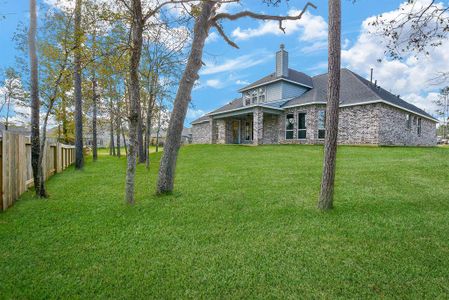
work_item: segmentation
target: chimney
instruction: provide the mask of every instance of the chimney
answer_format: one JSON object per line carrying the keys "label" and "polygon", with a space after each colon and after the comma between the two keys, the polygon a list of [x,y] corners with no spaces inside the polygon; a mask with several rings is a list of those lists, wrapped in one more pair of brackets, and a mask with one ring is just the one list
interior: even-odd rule
{"label": "chimney", "polygon": [[280,44],[280,49],[276,54],[276,71],[275,73],[276,77],[282,77],[280,76],[288,77],[289,73],[288,68],[288,52],[283,49],[285,48],[284,44]]}

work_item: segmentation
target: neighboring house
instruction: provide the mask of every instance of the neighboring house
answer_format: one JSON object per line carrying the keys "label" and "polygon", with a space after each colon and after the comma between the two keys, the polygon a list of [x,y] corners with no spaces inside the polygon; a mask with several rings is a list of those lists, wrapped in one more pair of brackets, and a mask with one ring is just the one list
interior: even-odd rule
{"label": "neighboring house", "polygon": [[[276,67],[275,72],[239,90],[242,96],[192,122],[192,143],[237,144],[322,144],[325,136],[325,113],[327,98],[327,74],[311,77],[301,72],[288,68],[288,53],[281,44],[281,49],[276,54]],[[347,69],[341,69],[340,111],[338,140],[340,144],[406,145],[416,145],[431,146],[436,145],[436,125],[438,121],[426,112],[396,96]]]}
{"label": "neighboring house", "polygon": [[[188,128],[184,127],[182,133],[181,142],[184,144],[188,144],[192,143],[192,139],[191,128]],[[163,146],[165,143],[167,131],[163,129],[161,129],[159,133],[159,144]],[[157,129],[153,129],[151,135],[151,144],[154,145],[156,144],[157,136]]]}
{"label": "neighboring house", "polygon": [[[97,119],[97,148],[110,148],[111,139],[110,130],[110,125],[109,120],[105,119]],[[83,142],[85,146],[92,147],[93,145],[93,140],[92,125],[90,119],[87,125],[83,125]],[[115,126],[114,127],[113,137],[114,141],[114,146],[117,147],[117,132]],[[124,147],[124,142],[123,135],[124,134],[120,133],[120,143],[121,147]]]}

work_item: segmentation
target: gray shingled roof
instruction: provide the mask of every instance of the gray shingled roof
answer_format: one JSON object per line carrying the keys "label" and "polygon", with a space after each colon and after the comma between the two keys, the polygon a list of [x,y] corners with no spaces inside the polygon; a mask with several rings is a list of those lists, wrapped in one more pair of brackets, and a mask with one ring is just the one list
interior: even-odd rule
{"label": "gray shingled roof", "polygon": [[[433,117],[421,109],[403,100],[382,88],[373,84],[369,81],[357,74],[347,69],[341,69],[341,76],[340,105],[350,105],[381,100],[433,119]],[[292,99],[283,105],[283,107],[301,105],[312,103],[321,103],[325,104],[327,101],[327,87],[328,73],[313,77],[313,84],[314,88],[300,96]]]}
{"label": "gray shingled roof", "polygon": [[237,109],[241,107],[243,107],[243,102],[242,98],[236,98],[227,104],[203,116],[191,122],[191,124],[206,122],[208,119],[209,121],[209,115],[221,112],[225,112],[230,110]]}
{"label": "gray shingled roof", "polygon": [[304,85],[309,87],[313,87],[313,83],[312,78],[304,73],[291,69],[289,69],[289,74],[286,78],[285,76],[276,77],[274,72],[240,89],[239,92],[252,88],[256,86],[270,82],[275,80],[286,79],[298,83],[296,84]]}
{"label": "gray shingled roof", "polygon": [[209,117],[208,115],[204,115],[199,118],[191,122],[191,124],[197,124],[209,121]]}
{"label": "gray shingled roof", "polygon": [[236,98],[227,104],[209,113],[209,114],[213,114],[227,111],[232,110],[243,107],[243,99],[241,98]]}
{"label": "gray shingled roof", "polygon": [[[432,119],[436,119],[421,109],[405,101],[382,88],[373,84],[369,81],[357,74],[347,69],[341,69],[340,105],[349,105],[360,104],[382,100],[391,104],[427,117]],[[264,103],[263,106],[270,106],[276,108],[282,108],[303,105],[313,103],[321,103],[326,104],[327,100],[327,87],[328,73],[310,77],[311,82],[307,85],[314,87],[298,97],[288,100]],[[204,122],[209,119],[208,115],[238,109],[244,107],[242,98],[237,98],[227,104],[192,122],[192,124]],[[251,85],[256,85],[266,80],[267,76]],[[265,81],[269,82],[270,80]]]}

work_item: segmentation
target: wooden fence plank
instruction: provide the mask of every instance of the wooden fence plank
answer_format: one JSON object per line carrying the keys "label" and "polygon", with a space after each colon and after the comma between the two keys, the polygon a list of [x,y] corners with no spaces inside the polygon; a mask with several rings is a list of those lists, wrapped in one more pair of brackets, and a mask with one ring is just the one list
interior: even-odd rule
{"label": "wooden fence plank", "polygon": [[[31,149],[30,138],[26,136],[6,131],[3,131],[0,141],[0,211],[3,211],[14,204],[14,203],[28,188],[34,184],[31,162]],[[46,144],[43,154],[43,166],[44,178],[47,179],[56,173],[61,172],[73,163],[72,154],[74,146],[72,146],[56,143],[58,144]]]}

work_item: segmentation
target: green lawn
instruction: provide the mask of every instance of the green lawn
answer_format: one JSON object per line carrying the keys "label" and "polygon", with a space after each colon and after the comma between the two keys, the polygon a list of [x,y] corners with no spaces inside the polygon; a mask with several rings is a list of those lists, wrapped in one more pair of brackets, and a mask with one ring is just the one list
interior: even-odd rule
{"label": "green lawn", "polygon": [[154,197],[157,163],[161,153],[152,154],[153,167],[149,173],[141,164],[137,169],[137,202],[133,208],[123,204],[124,178],[126,160],[102,155],[95,164],[89,160],[81,173],[71,169],[50,179],[47,186],[52,198],[46,200],[37,200],[28,192],[9,211],[0,214],[0,298],[199,298],[449,298],[449,148],[407,148],[339,147],[335,202],[336,207],[331,213],[320,213],[315,208],[320,184],[322,148],[318,146],[267,146],[255,147],[206,145],[184,147],[181,151],[177,168],[176,191],[172,196]]}

